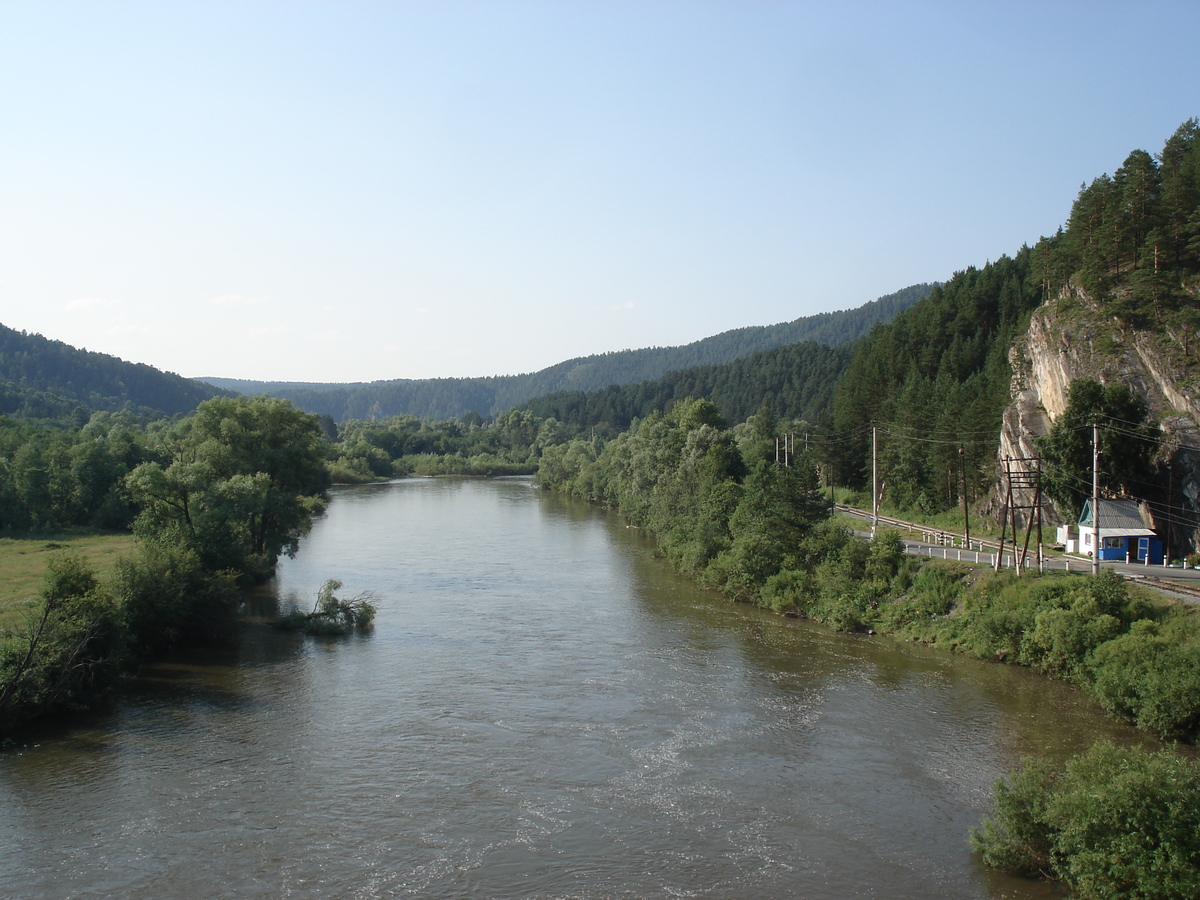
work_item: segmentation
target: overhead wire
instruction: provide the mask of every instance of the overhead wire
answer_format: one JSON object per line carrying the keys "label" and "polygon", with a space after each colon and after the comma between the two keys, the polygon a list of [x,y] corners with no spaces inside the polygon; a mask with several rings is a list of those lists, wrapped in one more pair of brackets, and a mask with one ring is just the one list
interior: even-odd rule
{"label": "overhead wire", "polygon": [[[854,435],[837,442],[841,443],[866,438],[869,427],[886,437],[932,445],[955,446],[994,446],[999,435],[994,431],[953,432],[942,430],[928,430],[896,423],[883,423],[859,428],[847,433]],[[1191,443],[1181,439],[1181,435],[1173,432],[1148,433],[1146,426],[1116,417],[1104,415],[1101,425],[1105,432],[1149,443],[1161,448],[1184,449],[1200,452],[1200,443]],[[1200,514],[1183,506],[1158,500],[1145,500],[1156,519],[1166,524],[1196,527],[1200,522]],[[1056,477],[1073,482],[1084,489],[1082,493],[1091,494],[1092,482],[1039,457],[1039,463],[1043,472],[1048,471]],[[1137,478],[1127,478],[1124,483],[1133,486],[1161,489],[1161,485],[1155,482]],[[947,440],[930,436],[937,434],[955,434],[959,440]],[[1094,424],[1084,424],[1070,429],[1078,432],[1092,429]],[[967,436],[988,435],[985,440],[964,440]]]}

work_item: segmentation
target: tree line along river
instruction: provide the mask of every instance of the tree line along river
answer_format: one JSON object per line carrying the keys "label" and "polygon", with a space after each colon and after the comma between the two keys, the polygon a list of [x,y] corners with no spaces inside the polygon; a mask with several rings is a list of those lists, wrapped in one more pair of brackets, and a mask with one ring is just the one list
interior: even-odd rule
{"label": "tree line along river", "polygon": [[1032,673],[872,637],[842,634],[728,602],[675,575],[643,534],[607,511],[534,489],[526,480],[412,479],[336,490],[330,507],[260,601],[308,605],[328,577],[379,595],[375,631],[343,640],[318,640],[249,623],[222,658],[159,664],[112,708],[69,730],[48,732],[0,755],[0,883],[9,897],[124,897],[743,898],[1026,898],[1055,896],[1053,888],[985,870],[965,839],[990,806],[992,782],[1028,753],[1064,759],[1102,737],[1137,741],[1078,692]]}

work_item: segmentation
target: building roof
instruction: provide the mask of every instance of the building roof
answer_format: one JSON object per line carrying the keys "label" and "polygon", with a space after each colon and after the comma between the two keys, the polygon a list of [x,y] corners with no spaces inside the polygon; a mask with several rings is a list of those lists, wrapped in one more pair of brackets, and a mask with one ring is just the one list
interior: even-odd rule
{"label": "building roof", "polygon": [[[1137,536],[1152,536],[1156,533],[1144,525],[1138,503],[1133,500],[1098,500],[1100,537]],[[1078,523],[1081,532],[1091,530],[1093,526],[1091,508],[1091,500],[1087,500]]]}

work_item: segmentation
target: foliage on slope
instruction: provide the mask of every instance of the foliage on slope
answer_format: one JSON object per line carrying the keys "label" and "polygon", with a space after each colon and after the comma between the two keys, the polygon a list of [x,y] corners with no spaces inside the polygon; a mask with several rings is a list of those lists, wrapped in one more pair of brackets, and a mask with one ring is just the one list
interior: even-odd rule
{"label": "foliage on slope", "polygon": [[1200,123],[1194,118],[1183,123],[1154,157],[1145,150],[1133,150],[1112,176],[1104,174],[1081,188],[1065,228],[1051,238],[1044,238],[1035,249],[1036,275],[1048,295],[1057,294],[1074,282],[1102,307],[1102,315],[1116,317],[1133,326],[1154,325],[1178,334],[1180,342],[1193,340],[1200,328],[1200,172]]}
{"label": "foliage on slope", "polygon": [[0,413],[42,419],[76,417],[76,426],[84,423],[90,410],[116,411],[128,409],[143,415],[172,415],[190,412],[202,401],[224,392],[210,386],[142,364],[129,363],[109,355],[74,348],[62,342],[0,326]]}
{"label": "foliage on slope", "polygon": [[833,420],[837,452],[849,461],[849,482],[860,487],[870,481],[871,428],[878,429],[880,478],[886,482],[885,500],[894,508],[930,512],[958,505],[963,489],[963,462],[968,500],[979,498],[994,480],[996,438],[1009,393],[1012,372],[1007,358],[1014,339],[1024,332],[1032,310],[1057,297],[1073,297],[1072,314],[1089,320],[1089,329],[1141,329],[1168,334],[1187,357],[1200,333],[1200,128],[1194,118],[1182,124],[1156,157],[1142,150],[1133,151],[1113,176],[1104,175],[1082,188],[1065,227],[1055,235],[978,269],[968,268],[934,290],[930,296],[878,328],[858,347],[835,394]]}
{"label": "foliage on slope", "polygon": [[540,418],[553,418],[577,430],[602,425],[623,431],[636,419],[667,410],[680,399],[699,398],[712,401],[728,421],[743,422],[760,409],[767,408],[773,415],[817,423],[827,415],[835,386],[849,358],[849,349],[806,342],[763,352],[727,363],[666,373],[661,379],[630,385],[614,385],[592,392],[558,392],[538,398],[523,406]]}
{"label": "foliage on slope", "polygon": [[983,494],[992,482],[997,435],[1011,380],[1007,351],[1041,297],[1035,286],[1030,287],[1031,250],[1024,249],[1014,257],[1002,257],[980,269],[968,268],[941,285],[925,300],[875,330],[857,349],[835,391],[833,425],[848,482],[859,487],[868,483],[871,471],[871,428],[882,426],[879,453],[890,502],[898,508],[931,511],[954,507],[961,495],[959,448],[964,450],[970,499]]}

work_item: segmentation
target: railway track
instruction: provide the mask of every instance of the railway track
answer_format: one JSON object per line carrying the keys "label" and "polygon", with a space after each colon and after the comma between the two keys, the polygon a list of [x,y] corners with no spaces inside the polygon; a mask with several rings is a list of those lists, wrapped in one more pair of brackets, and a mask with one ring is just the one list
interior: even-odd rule
{"label": "railway track", "polygon": [[1190,584],[1154,576],[1140,576],[1130,579],[1159,589],[1189,596],[1200,601],[1200,588],[1194,584]]}

